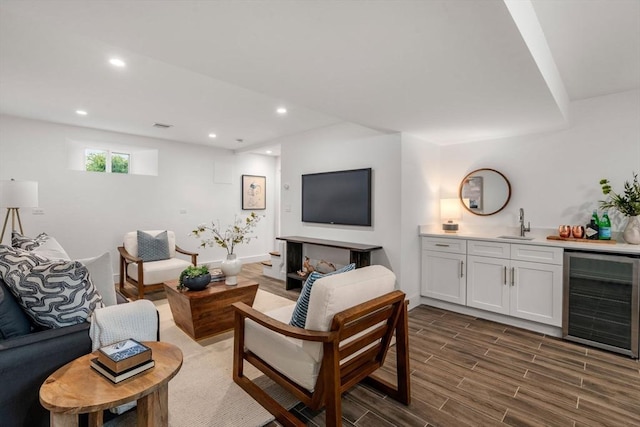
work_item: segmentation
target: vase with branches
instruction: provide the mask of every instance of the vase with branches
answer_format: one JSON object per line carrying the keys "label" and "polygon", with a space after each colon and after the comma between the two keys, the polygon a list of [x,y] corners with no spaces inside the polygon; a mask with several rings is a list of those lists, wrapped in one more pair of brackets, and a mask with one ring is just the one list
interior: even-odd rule
{"label": "vase with branches", "polygon": [[253,239],[258,237],[252,235],[255,228],[261,217],[252,212],[245,218],[241,218],[235,217],[234,222],[225,229],[221,227],[219,222],[211,222],[211,224],[201,224],[190,233],[196,237],[201,239],[200,247],[213,247],[217,246],[226,249],[227,253],[227,258],[221,262],[221,269],[226,277],[224,282],[228,285],[233,285],[237,284],[237,274],[241,271],[242,264],[234,252],[236,246],[243,243],[248,243]]}

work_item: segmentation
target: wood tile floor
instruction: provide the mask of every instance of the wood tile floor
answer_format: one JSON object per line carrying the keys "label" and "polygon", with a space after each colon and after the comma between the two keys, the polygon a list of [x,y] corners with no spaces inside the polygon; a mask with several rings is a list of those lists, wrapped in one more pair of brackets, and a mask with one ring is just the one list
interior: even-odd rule
{"label": "wood tile floor", "polygon": [[[640,363],[630,358],[497,323],[421,305],[409,312],[412,404],[407,407],[359,384],[343,396],[343,422],[345,426],[553,426],[640,426]],[[313,412],[300,404],[291,411],[310,426],[325,426],[323,412]],[[378,372],[393,381],[395,354],[389,353],[385,367]],[[264,290],[283,283],[262,277],[259,282]],[[286,296],[294,300],[298,295],[294,292]],[[270,427],[279,425],[271,422]]]}

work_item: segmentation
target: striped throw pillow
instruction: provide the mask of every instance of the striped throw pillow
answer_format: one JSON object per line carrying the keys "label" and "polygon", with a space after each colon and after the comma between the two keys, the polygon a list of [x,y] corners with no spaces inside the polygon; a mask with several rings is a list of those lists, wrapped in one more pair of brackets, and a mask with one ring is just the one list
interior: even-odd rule
{"label": "striped throw pillow", "polygon": [[314,282],[320,278],[346,272],[355,269],[355,264],[351,263],[335,271],[324,274],[319,273],[315,271],[311,273],[305,282],[293,312],[291,320],[289,324],[303,329],[305,327],[311,291]]}

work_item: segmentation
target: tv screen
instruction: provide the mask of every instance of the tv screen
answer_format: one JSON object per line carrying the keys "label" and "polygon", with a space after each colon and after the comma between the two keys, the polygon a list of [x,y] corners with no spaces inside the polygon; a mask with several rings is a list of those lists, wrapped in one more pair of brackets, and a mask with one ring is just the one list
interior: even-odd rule
{"label": "tv screen", "polygon": [[371,226],[371,188],[372,168],[320,173],[302,175],[302,221],[306,222],[347,225]]}

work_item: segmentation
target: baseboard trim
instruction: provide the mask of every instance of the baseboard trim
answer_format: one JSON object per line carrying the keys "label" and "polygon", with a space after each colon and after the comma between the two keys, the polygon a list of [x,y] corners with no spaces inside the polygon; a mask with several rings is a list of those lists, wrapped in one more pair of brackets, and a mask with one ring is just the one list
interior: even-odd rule
{"label": "baseboard trim", "polygon": [[421,304],[443,309],[461,314],[472,316],[532,331],[555,337],[562,337],[562,328],[543,324],[523,319],[516,318],[509,316],[493,313],[478,309],[438,300],[426,297],[421,297]]}

